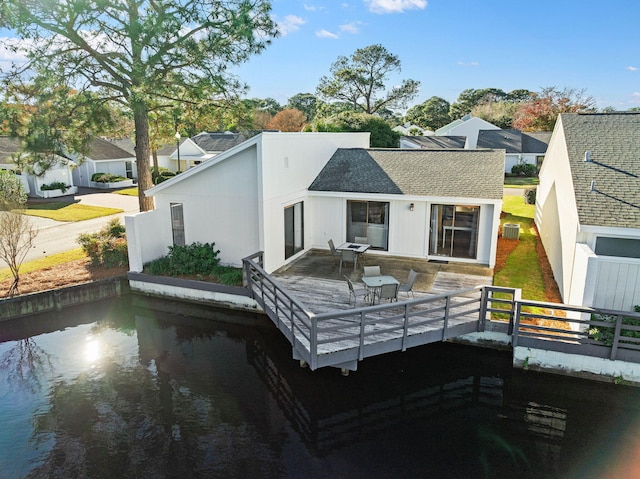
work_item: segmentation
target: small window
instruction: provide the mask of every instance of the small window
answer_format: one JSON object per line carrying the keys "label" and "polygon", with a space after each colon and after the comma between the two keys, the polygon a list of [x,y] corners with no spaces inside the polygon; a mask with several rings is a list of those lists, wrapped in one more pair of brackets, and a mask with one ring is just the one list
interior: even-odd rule
{"label": "small window", "polygon": [[184,226],[183,203],[170,203],[171,216],[171,220],[173,240],[173,246],[185,246],[185,230]]}
{"label": "small window", "polygon": [[596,242],[595,252],[597,255],[634,258],[640,258],[640,239],[627,239],[607,237],[597,237]]}

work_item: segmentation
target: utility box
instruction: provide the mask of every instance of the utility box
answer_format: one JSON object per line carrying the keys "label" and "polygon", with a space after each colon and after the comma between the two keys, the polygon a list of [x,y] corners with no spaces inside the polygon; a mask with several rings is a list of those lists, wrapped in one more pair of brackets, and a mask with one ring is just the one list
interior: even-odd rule
{"label": "utility box", "polygon": [[520,224],[504,223],[502,230],[502,234],[503,238],[510,239],[514,239],[518,240],[520,231]]}

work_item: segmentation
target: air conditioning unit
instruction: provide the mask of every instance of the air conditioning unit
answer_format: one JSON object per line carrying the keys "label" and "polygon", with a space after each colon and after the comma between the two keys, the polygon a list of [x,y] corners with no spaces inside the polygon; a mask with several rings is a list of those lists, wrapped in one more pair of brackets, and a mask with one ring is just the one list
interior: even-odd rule
{"label": "air conditioning unit", "polygon": [[511,223],[504,223],[502,230],[502,234],[503,238],[512,239],[519,239],[520,225]]}

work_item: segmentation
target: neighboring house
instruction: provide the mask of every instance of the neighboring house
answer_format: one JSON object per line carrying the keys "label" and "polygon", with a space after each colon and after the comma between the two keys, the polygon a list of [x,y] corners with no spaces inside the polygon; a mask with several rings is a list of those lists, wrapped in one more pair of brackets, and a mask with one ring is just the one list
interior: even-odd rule
{"label": "neighboring house", "polygon": [[401,136],[399,144],[400,148],[438,149],[461,149],[465,147],[466,141],[466,136],[429,136],[425,137],[419,136]]}
{"label": "neighboring house", "polygon": [[503,151],[445,151],[368,149],[370,133],[285,133],[263,132],[204,163],[150,189],[145,193],[155,198],[156,210],[125,218],[131,271],[141,271],[143,264],[166,254],[170,245],[198,242],[214,242],[223,263],[240,265],[243,257],[262,250],[265,254],[265,269],[270,273],[312,248],[328,249],[329,238],[338,244],[366,234],[373,247],[373,254],[386,254],[494,265],[503,185]]}
{"label": "neighboring house", "polygon": [[[72,167],[76,165],[71,161],[65,158],[60,157],[58,162],[49,170],[41,175],[32,175],[24,173],[20,173],[21,180],[25,186],[26,191],[29,196],[47,198],[75,194],[77,190],[72,177]],[[22,155],[19,139],[4,136],[0,136],[0,169],[16,171],[17,167],[12,158],[18,155]],[[62,189],[47,189],[47,186],[55,183],[61,183],[66,186]]]}
{"label": "neighboring house", "polygon": [[169,169],[173,171],[183,171],[198,165],[207,160],[241,143],[246,140],[245,136],[239,133],[223,132],[214,133],[202,132],[195,136],[181,141],[179,147],[174,146],[169,157],[170,164]]}
{"label": "neighboring house", "polygon": [[479,130],[476,148],[502,149],[506,150],[504,172],[510,174],[513,166],[522,163],[534,164],[539,170],[542,165],[548,144],[551,137],[551,132],[523,132],[514,129],[502,130],[491,129],[489,130]]}
{"label": "neighboring house", "polygon": [[394,127],[393,131],[397,132],[405,136],[433,136],[434,132],[430,130],[424,129],[416,125],[409,123],[405,123],[405,124]]}
{"label": "neighboring house", "polygon": [[465,148],[470,149],[475,149],[477,145],[479,130],[500,130],[500,128],[480,118],[472,116],[469,114],[462,118],[454,121],[442,127],[435,132],[435,136],[465,136],[467,139],[467,143],[465,144]]}
{"label": "neighboring house", "polygon": [[111,174],[132,180],[131,185],[137,177],[137,172],[135,160],[135,155],[111,142],[101,138],[97,137],[92,139],[88,146],[88,151],[84,158],[73,171],[73,178],[76,185],[86,187],[96,187],[95,182],[92,181],[92,176],[97,173],[106,173]]}
{"label": "neighboring house", "polygon": [[628,311],[640,303],[640,113],[615,113],[561,114],[556,123],[540,174],[540,184],[537,191],[535,220],[555,278],[565,303]]}

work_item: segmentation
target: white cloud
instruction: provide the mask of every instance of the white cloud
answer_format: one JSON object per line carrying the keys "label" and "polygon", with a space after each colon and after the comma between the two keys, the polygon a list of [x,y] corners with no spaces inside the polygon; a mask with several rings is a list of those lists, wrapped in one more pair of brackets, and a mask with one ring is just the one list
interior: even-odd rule
{"label": "white cloud", "polygon": [[313,6],[314,5],[309,5],[305,3],[304,5],[304,9],[308,11],[316,11],[317,7]]}
{"label": "white cloud", "polygon": [[355,21],[346,24],[340,25],[339,28],[342,31],[347,33],[356,34],[360,32],[360,28],[358,27],[363,23],[361,22]]}
{"label": "white cloud", "polygon": [[316,31],[316,36],[320,38],[326,38],[337,39],[340,37],[336,34],[328,31],[324,29],[320,29],[322,30]]}
{"label": "white cloud", "polygon": [[300,27],[306,23],[306,21],[300,17],[293,15],[288,15],[282,20],[277,21],[277,26],[280,33],[283,37],[300,29]]}
{"label": "white cloud", "polygon": [[426,8],[428,3],[427,0],[363,0],[371,12],[380,14],[393,13],[402,13],[407,10],[422,9]]}
{"label": "white cloud", "polygon": [[627,66],[625,69],[629,71],[637,71],[638,69],[638,67],[632,66]]}
{"label": "white cloud", "polygon": [[457,64],[463,66],[470,66],[472,67],[479,66],[479,62],[474,61],[468,62],[466,62],[458,61]]}
{"label": "white cloud", "polygon": [[26,55],[21,49],[29,46],[27,42],[16,38],[6,37],[0,37],[0,60],[4,62],[16,62],[21,63],[27,61]]}

